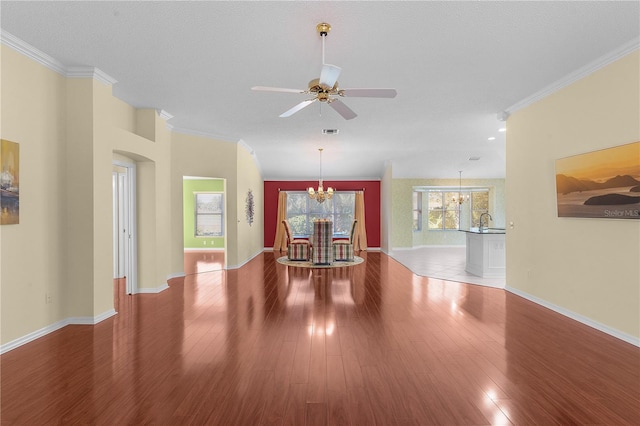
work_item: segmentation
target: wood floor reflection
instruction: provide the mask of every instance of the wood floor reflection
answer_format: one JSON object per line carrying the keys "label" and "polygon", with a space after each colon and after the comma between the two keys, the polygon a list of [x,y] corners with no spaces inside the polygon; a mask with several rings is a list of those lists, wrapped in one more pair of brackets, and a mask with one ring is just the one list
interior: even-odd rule
{"label": "wood floor reflection", "polygon": [[184,270],[186,275],[201,273],[206,272],[219,271],[225,268],[225,254],[224,250],[184,250]]}
{"label": "wood floor reflection", "polygon": [[125,295],[121,283],[117,293],[118,315],[93,326],[68,326],[1,356],[2,425],[90,424],[101,425],[366,425],[515,424],[520,425],[637,424],[640,417],[640,349],[575,322],[503,290],[418,277],[381,252],[362,253],[366,263],[352,267],[333,269],[303,269],[277,264],[274,253],[266,252],[239,269],[195,274],[171,282],[168,290],[158,294]]}

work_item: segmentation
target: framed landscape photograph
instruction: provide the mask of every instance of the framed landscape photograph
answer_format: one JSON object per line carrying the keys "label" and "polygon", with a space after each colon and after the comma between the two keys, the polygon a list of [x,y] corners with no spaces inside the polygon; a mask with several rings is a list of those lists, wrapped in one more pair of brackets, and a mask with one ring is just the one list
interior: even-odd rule
{"label": "framed landscape photograph", "polygon": [[633,143],[559,159],[555,163],[556,179],[557,205],[558,217],[602,218],[623,219],[640,219],[640,141]]}

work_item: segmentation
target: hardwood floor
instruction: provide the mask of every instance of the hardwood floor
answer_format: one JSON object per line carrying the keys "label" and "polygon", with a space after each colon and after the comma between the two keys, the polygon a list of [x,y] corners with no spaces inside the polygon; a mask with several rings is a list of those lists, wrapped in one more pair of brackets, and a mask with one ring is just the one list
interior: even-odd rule
{"label": "hardwood floor", "polygon": [[184,270],[186,275],[207,272],[218,271],[224,269],[225,265],[225,254],[224,250],[186,250],[184,253]]}
{"label": "hardwood floor", "polygon": [[541,425],[597,424],[616,425],[640,423],[640,349],[499,289],[419,277],[388,256],[378,252],[361,253],[366,262],[355,267],[332,269],[288,268],[275,262],[276,254],[267,251],[238,270],[206,272],[171,281],[169,289],[159,294],[125,295],[121,283],[116,294],[118,315],[93,326],[69,326],[1,355],[1,425],[95,424],[100,425],[148,424],[163,425],[389,425],[494,424]]}

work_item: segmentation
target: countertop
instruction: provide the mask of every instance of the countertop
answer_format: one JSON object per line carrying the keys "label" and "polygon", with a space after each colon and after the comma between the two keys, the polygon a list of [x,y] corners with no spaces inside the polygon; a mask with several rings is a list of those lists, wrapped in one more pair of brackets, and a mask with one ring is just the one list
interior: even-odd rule
{"label": "countertop", "polygon": [[484,228],[481,230],[478,228],[471,228],[467,230],[460,230],[460,231],[469,233],[480,234],[506,234],[506,230],[503,228]]}

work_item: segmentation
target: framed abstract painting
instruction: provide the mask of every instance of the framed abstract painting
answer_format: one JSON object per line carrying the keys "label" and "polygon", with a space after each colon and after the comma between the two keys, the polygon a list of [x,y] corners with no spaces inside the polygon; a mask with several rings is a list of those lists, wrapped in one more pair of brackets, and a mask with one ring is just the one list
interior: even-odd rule
{"label": "framed abstract painting", "polygon": [[0,224],[19,224],[19,144],[17,143],[2,139],[0,142]]}

